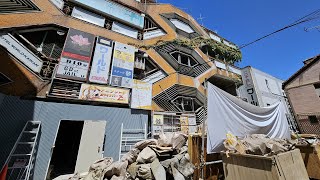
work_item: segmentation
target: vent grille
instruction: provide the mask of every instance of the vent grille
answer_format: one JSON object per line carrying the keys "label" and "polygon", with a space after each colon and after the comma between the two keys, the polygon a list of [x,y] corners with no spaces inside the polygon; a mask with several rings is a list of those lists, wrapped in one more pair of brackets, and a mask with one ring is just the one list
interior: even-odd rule
{"label": "vent grille", "polygon": [[40,11],[40,9],[33,3],[29,0],[0,0],[0,13],[10,13],[23,12],[36,11]]}
{"label": "vent grille", "polygon": [[50,91],[48,96],[53,97],[63,98],[72,99],[78,99],[80,92],[81,87],[81,83],[80,82],[70,81],[58,79],[53,79]]}

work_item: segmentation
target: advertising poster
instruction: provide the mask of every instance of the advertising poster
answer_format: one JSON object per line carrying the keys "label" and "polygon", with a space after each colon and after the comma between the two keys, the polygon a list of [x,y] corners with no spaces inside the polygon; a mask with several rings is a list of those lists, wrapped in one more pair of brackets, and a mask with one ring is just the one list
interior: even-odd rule
{"label": "advertising poster", "polygon": [[152,110],[152,84],[140,81],[141,80],[133,80],[132,92],[131,103],[131,108],[136,109]]}
{"label": "advertising poster", "polygon": [[255,90],[254,86],[253,81],[249,67],[242,70],[242,77],[246,92],[248,98],[247,101],[253,105],[258,106],[259,106],[257,95],[255,91]]}
{"label": "advertising poster", "polygon": [[164,116],[162,115],[153,115],[153,125],[158,126],[162,126],[164,123]]}
{"label": "advertising poster", "polygon": [[131,88],[132,87],[133,79],[134,59],[135,48],[132,46],[127,45],[117,42],[115,42],[115,44],[113,56],[112,67],[110,79],[110,84],[113,86],[118,86],[122,87]]}
{"label": "advertising poster", "polygon": [[81,87],[79,97],[79,99],[83,100],[92,101],[97,101],[114,103],[127,104],[129,103],[129,90],[127,89],[116,88],[104,86],[87,84],[82,84]]}
{"label": "advertising poster", "polygon": [[[85,81],[86,80],[90,62],[91,60],[91,56],[95,38],[95,36],[91,34],[77,30],[73,29],[69,29],[69,30],[59,64],[56,76],[65,78]],[[86,73],[83,74],[84,70]]]}
{"label": "advertising poster", "polygon": [[98,36],[97,40],[93,58],[92,63],[89,79],[90,83],[91,82],[102,84],[107,84],[108,82],[109,71],[111,62],[112,51],[112,47],[113,43],[111,40],[105,38],[99,37]]}
{"label": "advertising poster", "polygon": [[113,22],[112,28],[111,30],[122,34],[136,39],[138,38],[138,31],[134,29],[119,23],[115,22]]}
{"label": "advertising poster", "polygon": [[188,117],[186,116],[181,116],[180,118],[181,132],[186,133],[184,134],[188,134],[189,130],[189,126]]}

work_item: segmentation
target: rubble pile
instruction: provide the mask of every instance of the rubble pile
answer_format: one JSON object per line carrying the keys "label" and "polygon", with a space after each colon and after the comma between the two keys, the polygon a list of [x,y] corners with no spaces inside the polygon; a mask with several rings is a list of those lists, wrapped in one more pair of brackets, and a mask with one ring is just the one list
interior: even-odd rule
{"label": "rubble pile", "polygon": [[239,139],[230,133],[227,134],[227,139],[225,140],[224,145],[227,150],[226,152],[227,154],[231,152],[235,153],[256,155],[269,156],[274,155],[292,150],[295,148],[295,142],[288,140],[274,138],[270,138],[265,135],[261,134],[254,134],[245,136],[243,139]]}
{"label": "rubble pile", "polygon": [[141,141],[135,144],[134,148],[130,150],[127,154],[122,157],[120,161],[114,162],[112,158],[108,157],[95,162],[89,169],[89,172],[81,175],[77,174],[70,178],[72,180],[123,180],[127,179],[132,180],[152,179],[159,180],[172,179],[179,180],[190,179],[193,174],[195,167],[190,161],[187,144],[187,136],[179,133],[169,133],[167,134],[161,134],[159,140],[152,139]]}

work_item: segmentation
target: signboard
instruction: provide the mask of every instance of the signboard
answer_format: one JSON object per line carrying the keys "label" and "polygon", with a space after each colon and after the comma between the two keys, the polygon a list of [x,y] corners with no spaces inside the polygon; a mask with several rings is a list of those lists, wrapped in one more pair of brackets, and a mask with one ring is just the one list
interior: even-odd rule
{"label": "signboard", "polygon": [[153,38],[161,36],[166,34],[163,30],[159,29],[155,30],[152,31],[146,32],[143,34],[143,38],[144,40]]}
{"label": "signboard", "polygon": [[130,88],[132,87],[133,76],[134,62],[134,58],[135,48],[132,46],[126,45],[115,41],[115,45],[114,49],[112,66],[110,84],[113,86],[118,86]]}
{"label": "signboard", "polygon": [[152,84],[143,82],[139,80],[134,80],[133,82],[132,91],[131,104],[131,108],[135,109],[139,109],[152,110]]}
{"label": "signboard", "polygon": [[143,29],[144,25],[144,15],[143,17],[140,13],[134,12],[134,11],[119,4],[111,1],[109,0],[93,0],[95,1],[89,0],[69,0],[72,2],[79,4],[103,14],[121,21],[131,24],[136,27],[140,29]]}
{"label": "signboard", "polygon": [[108,102],[113,103],[128,104],[129,102],[129,90],[127,89],[116,88],[104,86],[97,85],[83,84],[81,86],[79,97],[79,99],[83,100],[92,101]]}
{"label": "signboard", "polygon": [[181,116],[180,118],[181,132],[186,133],[184,134],[188,134],[189,130],[189,126],[188,117],[186,116]]}
{"label": "signboard", "polygon": [[108,82],[109,71],[110,67],[112,52],[112,46],[113,42],[110,40],[100,37],[98,37],[97,40],[93,58],[92,63],[89,79],[90,82],[98,83],[103,84],[107,84]]}
{"label": "signboard", "polygon": [[91,61],[91,57],[95,36],[91,34],[77,30],[73,29],[69,29],[69,30],[64,47],[57,71],[56,76],[70,79],[81,80],[86,80],[90,62]]}
{"label": "signboard", "polygon": [[89,65],[89,63],[88,62],[76,60],[71,58],[61,57],[59,64],[59,66],[57,70],[57,74],[58,76],[67,77],[71,79],[80,80],[85,80],[87,76]]}
{"label": "signboard", "polygon": [[0,45],[7,49],[10,53],[11,54],[15,57],[27,67],[31,69],[31,70],[35,72],[40,73],[43,63],[43,61],[35,55],[23,45],[15,38],[10,34],[4,34],[0,35]]}
{"label": "signboard", "polygon": [[242,69],[242,75],[243,81],[245,88],[245,89],[247,96],[248,99],[247,100],[248,102],[256,106],[259,106],[259,104],[258,100],[253,81],[251,74],[250,67],[249,67]]}
{"label": "signboard", "polygon": [[164,123],[164,116],[162,115],[153,115],[153,125],[160,126],[162,126]]}
{"label": "signboard", "polygon": [[64,1],[62,0],[51,0],[52,3],[61,10],[63,9],[64,5]]}
{"label": "signboard", "polygon": [[105,22],[105,18],[101,16],[88,11],[82,9],[77,7],[74,7],[71,16],[88,22],[99,26],[104,27]]}
{"label": "signboard", "polygon": [[134,29],[124,25],[116,22],[114,20],[112,27],[112,29],[111,30],[122,34],[133,38],[137,39],[138,35],[138,31]]}

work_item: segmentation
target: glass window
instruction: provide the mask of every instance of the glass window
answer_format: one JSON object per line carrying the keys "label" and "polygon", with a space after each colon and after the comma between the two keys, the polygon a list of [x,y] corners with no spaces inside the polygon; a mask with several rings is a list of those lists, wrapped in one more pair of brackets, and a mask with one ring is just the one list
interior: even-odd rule
{"label": "glass window", "polygon": [[170,20],[174,25],[175,27],[181,30],[190,34],[190,33],[194,33],[195,32],[190,25],[177,19],[170,19]]}
{"label": "glass window", "polygon": [[318,120],[316,116],[308,116],[309,121],[312,123],[318,123]]}
{"label": "glass window", "polygon": [[314,86],[318,97],[320,97],[320,84],[315,84]]}
{"label": "glass window", "polygon": [[171,53],[171,56],[180,64],[186,65],[187,66],[192,67],[196,65],[197,65],[197,63],[192,56],[179,52],[175,52]]}

